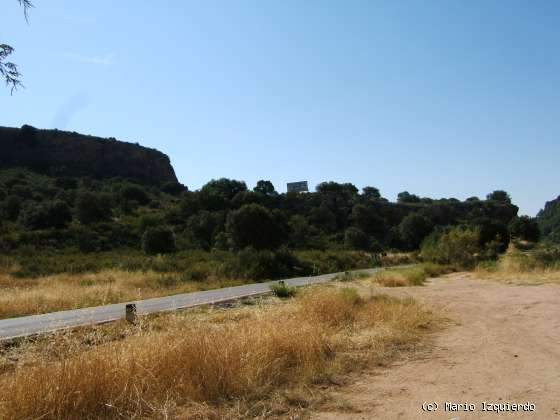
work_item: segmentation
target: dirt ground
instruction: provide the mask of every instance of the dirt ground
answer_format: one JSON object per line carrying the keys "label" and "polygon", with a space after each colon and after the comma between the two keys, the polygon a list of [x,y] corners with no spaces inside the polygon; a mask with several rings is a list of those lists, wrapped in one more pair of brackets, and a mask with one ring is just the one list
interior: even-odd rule
{"label": "dirt ground", "polygon": [[[317,412],[312,414],[314,420],[373,419],[495,419],[504,418],[527,419],[560,419],[560,286],[552,284],[534,285],[507,284],[475,279],[468,274],[462,273],[431,280],[423,287],[393,289],[392,293],[412,296],[435,308],[444,308],[444,314],[452,320],[451,325],[435,335],[432,349],[428,352],[397,364],[362,375],[351,386],[341,388],[334,396],[344,403],[345,410]],[[534,403],[534,411],[503,412],[483,411],[483,402],[501,404],[512,403]],[[450,411],[445,408],[445,402],[475,404],[474,411]],[[423,409],[435,408],[437,402],[437,411],[428,412]],[[433,403],[429,408],[425,403]]]}

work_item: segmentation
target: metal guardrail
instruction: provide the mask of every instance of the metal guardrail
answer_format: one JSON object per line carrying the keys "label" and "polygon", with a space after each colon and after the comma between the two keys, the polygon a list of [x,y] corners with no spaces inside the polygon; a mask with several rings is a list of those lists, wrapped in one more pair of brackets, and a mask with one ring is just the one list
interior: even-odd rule
{"label": "metal guardrail", "polygon": [[[270,285],[276,283],[276,281],[257,283],[225,288],[181,294],[102,306],[71,310],[0,320],[0,341],[46,333],[83,326],[100,324],[119,320],[124,318],[132,322],[136,322],[136,316],[195,307],[202,305],[213,305],[271,293]],[[302,277],[283,280],[287,285],[299,287],[329,282],[345,272],[339,272],[309,277]],[[399,266],[349,271],[354,273],[361,272],[372,273],[391,268],[405,268],[413,265],[403,265]]]}

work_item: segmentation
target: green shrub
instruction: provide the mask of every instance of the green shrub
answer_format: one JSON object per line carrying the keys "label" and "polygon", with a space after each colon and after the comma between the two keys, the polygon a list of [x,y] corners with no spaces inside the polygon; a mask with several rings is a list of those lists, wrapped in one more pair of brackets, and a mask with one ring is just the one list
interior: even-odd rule
{"label": "green shrub", "polygon": [[323,232],[315,226],[310,224],[304,216],[296,215],[289,220],[289,238],[290,246],[295,249],[326,249],[328,245],[328,242]]}
{"label": "green shrub", "polygon": [[20,213],[22,204],[21,200],[18,196],[13,195],[6,197],[1,206],[2,217],[6,218],[7,220],[14,221],[17,219]]}
{"label": "green shrub", "polygon": [[142,186],[134,184],[126,184],[121,186],[118,195],[119,205],[132,202],[137,203],[141,205],[145,205],[149,203],[150,199],[146,191]]}
{"label": "green shrub", "polygon": [[166,193],[174,196],[178,196],[187,191],[187,187],[180,183],[170,181],[162,185],[161,190]]}
{"label": "green shrub", "polygon": [[481,251],[479,244],[479,230],[470,228],[455,227],[446,231],[434,233],[423,241],[420,257],[425,261],[441,264],[458,264],[464,267],[473,267],[480,255]]}
{"label": "green shrub", "polygon": [[411,213],[402,220],[399,226],[399,232],[404,244],[408,246],[408,249],[413,250],[418,249],[423,240],[432,232],[434,227],[432,222],[428,218],[416,213]]}
{"label": "green shrub", "polygon": [[[206,211],[201,211],[188,218],[186,226],[186,234],[193,244],[197,247],[207,250],[211,249],[213,241],[213,238],[220,225],[220,217],[219,213],[213,213]],[[223,220],[221,225],[223,228]]]}
{"label": "green shrub", "polygon": [[142,237],[142,248],[146,254],[158,254],[171,253],[176,251],[175,236],[171,229],[164,227],[151,227],[146,230]]}
{"label": "green shrub", "polygon": [[27,207],[21,215],[21,223],[26,227],[32,229],[48,229],[50,228],[61,229],[67,226],[72,221],[72,214],[68,205],[64,202],[56,199],[55,201]]}
{"label": "green shrub", "polygon": [[76,199],[76,218],[83,224],[89,224],[109,220],[111,217],[111,200],[109,196],[105,194],[100,194],[89,192],[81,192]]}
{"label": "green shrub", "polygon": [[560,265],[560,248],[556,247],[544,247],[534,251],[530,256],[530,258],[534,259],[539,265],[545,268],[558,268]]}
{"label": "green shrub", "polygon": [[95,251],[98,249],[97,236],[94,231],[84,226],[74,226],[71,230],[75,239],[75,243],[78,249],[82,252],[87,253]]}
{"label": "green shrub", "polygon": [[229,264],[224,267],[226,274],[230,276],[261,281],[259,280],[286,278],[301,275],[311,274],[311,269],[303,264],[290,252],[286,249],[282,249],[278,251],[258,250],[247,248],[238,253],[234,262]]}
{"label": "green shrub", "polygon": [[370,246],[370,241],[367,235],[361,230],[355,227],[351,227],[346,230],[344,237],[344,241],[346,246],[351,249],[368,250]]}
{"label": "green shrub", "polygon": [[478,229],[479,233],[479,247],[489,252],[487,253],[496,257],[507,250],[510,242],[510,233],[507,225],[499,220],[493,220],[486,217],[482,217],[472,221],[472,225]]}
{"label": "green shrub", "polygon": [[446,265],[431,263],[421,263],[421,267],[424,271],[428,277],[436,277],[456,271],[456,265]]}
{"label": "green shrub", "polygon": [[516,239],[532,242],[538,242],[540,238],[540,231],[537,219],[526,216],[522,216],[516,218],[510,223],[509,228],[512,237]]}
{"label": "green shrub", "polygon": [[378,263],[370,253],[360,251],[340,250],[331,250],[325,251],[309,250],[307,251],[296,251],[295,254],[303,266],[311,267],[313,274],[320,274],[346,271],[356,269],[362,269],[374,267]]}
{"label": "green shrub", "polygon": [[369,236],[373,236],[377,238],[380,238],[384,236],[387,227],[385,221],[377,213],[373,206],[369,205],[369,206],[362,204],[358,204],[353,207],[351,215],[351,219],[354,226],[358,228]]}
{"label": "green shrub", "polygon": [[297,290],[296,287],[294,287],[287,285],[284,281],[280,281],[277,283],[272,284],[271,283],[270,288],[272,292],[276,297],[283,298],[289,298],[293,297],[297,294]]}
{"label": "green shrub", "polygon": [[141,216],[139,222],[139,230],[142,234],[146,229],[162,225],[164,221],[162,216],[158,214],[157,215],[151,214],[148,214]]}
{"label": "green shrub", "polygon": [[235,248],[240,249],[247,247],[252,247],[256,249],[272,249],[280,245],[283,241],[283,230],[279,221],[271,211],[261,205],[255,204],[247,204],[236,210],[230,212],[227,219],[226,230],[232,243]]}
{"label": "green shrub", "polygon": [[423,285],[425,281],[428,277],[428,274],[425,269],[421,268],[412,268],[404,271],[406,277],[409,283],[414,286],[419,286]]}

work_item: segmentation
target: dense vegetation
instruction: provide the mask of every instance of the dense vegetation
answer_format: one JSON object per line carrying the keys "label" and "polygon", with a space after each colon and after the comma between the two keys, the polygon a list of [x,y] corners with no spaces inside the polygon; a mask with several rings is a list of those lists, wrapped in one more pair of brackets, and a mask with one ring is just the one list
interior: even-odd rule
{"label": "dense vegetation", "polygon": [[[137,265],[142,252],[155,257],[142,257],[141,264],[151,269],[162,261],[158,254],[169,254],[166,264],[180,266],[185,254],[193,250],[207,251],[208,259],[239,274],[263,278],[321,271],[315,267],[321,258],[317,253],[313,258],[301,258],[304,250],[338,250],[342,259],[345,251],[354,252],[354,257],[346,264],[337,264],[336,268],[345,269],[364,265],[364,256],[389,250],[412,251],[417,249],[426,237],[447,227],[459,225],[479,230],[481,245],[498,240],[502,252],[509,242],[508,224],[516,219],[517,207],[511,204],[507,195],[499,192],[489,195],[486,200],[472,198],[462,202],[455,199],[436,200],[421,198],[407,192],[400,194],[396,204],[383,199],[376,188],[367,187],[360,193],[354,185],[329,182],[319,184],[315,192],[304,194],[278,194],[270,181],[261,181],[251,190],[244,182],[228,179],[211,180],[198,191],[189,191],[172,183],[159,187],[142,184],[136,180],[123,178],[95,179],[88,177],[49,176],[20,168],[0,171],[0,250],[4,256],[4,266],[17,262],[20,271],[27,275],[46,274],[51,272],[95,270],[134,260]],[[128,258],[99,258],[108,252]]]}
{"label": "dense vegetation", "polygon": [[556,199],[546,203],[545,208],[538,213],[537,217],[538,223],[543,236],[547,240],[554,243],[560,243],[560,197],[556,198]]}
{"label": "dense vegetation", "polygon": [[128,143],[54,130],[40,130],[24,125],[21,129],[0,128],[0,265],[15,275],[30,276],[64,272],[82,272],[107,268],[128,269],[130,265],[150,270],[184,272],[187,255],[198,249],[198,265],[206,264],[203,275],[193,273],[195,277],[225,272],[237,277],[266,278],[367,266],[380,260],[374,256],[391,251],[417,251],[428,236],[432,243],[453,226],[476,231],[478,246],[486,252],[489,245],[497,252],[504,252],[510,240],[510,232],[519,239],[535,240],[534,220],[517,217],[517,210],[506,191],[494,191],[483,200],[473,197],[462,202],[454,198],[434,200],[417,196],[406,191],[399,194],[397,202],[388,202],[373,185],[360,191],[350,183],[322,182],[313,193],[278,193],[271,182],[262,180],[252,189],[241,181],[224,178],[210,181],[199,190],[191,192],[177,181],[167,156],[157,151]]}

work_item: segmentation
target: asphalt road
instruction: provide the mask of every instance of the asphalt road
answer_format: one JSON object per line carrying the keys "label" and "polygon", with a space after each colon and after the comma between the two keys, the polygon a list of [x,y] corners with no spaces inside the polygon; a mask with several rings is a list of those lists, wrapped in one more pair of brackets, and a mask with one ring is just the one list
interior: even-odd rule
{"label": "asphalt road", "polygon": [[[208,304],[216,304],[242,298],[270,293],[270,285],[278,281],[251,284],[212,290],[189,293],[116,304],[72,310],[0,320],[0,340],[10,339],[44,333],[81,326],[97,324],[118,320],[125,317],[125,308],[127,303],[135,303],[139,315],[168,311]],[[286,279],[285,283],[291,286],[302,286],[328,282],[341,273],[333,273],[317,276]],[[375,268],[377,269],[357,270],[370,273],[382,270],[385,268]]]}

